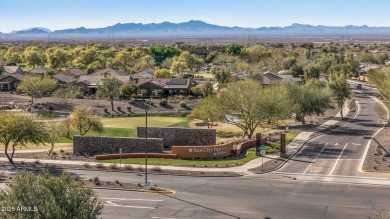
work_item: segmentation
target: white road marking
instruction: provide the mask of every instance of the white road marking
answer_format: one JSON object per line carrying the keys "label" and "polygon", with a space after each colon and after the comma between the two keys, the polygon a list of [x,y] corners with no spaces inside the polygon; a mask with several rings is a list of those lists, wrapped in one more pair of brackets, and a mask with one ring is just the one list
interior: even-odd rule
{"label": "white road marking", "polygon": [[329,176],[330,174],[331,176],[334,171],[336,167],[339,160],[348,144],[349,143],[346,143],[337,159],[330,173],[329,172]]}
{"label": "white road marking", "polygon": [[309,169],[315,160],[319,157],[325,148],[328,144],[329,143],[326,143],[319,153],[318,155],[317,153],[317,155],[312,162],[312,163],[310,163],[308,167],[307,167],[303,173],[303,174],[307,174],[306,173]]}
{"label": "white road marking", "polygon": [[362,145],[357,143],[356,143],[352,143],[352,145]]}
{"label": "white road marking", "polygon": [[117,200],[121,200],[136,201],[145,201],[156,202],[160,202],[164,200],[147,199],[135,199],[119,198],[113,198],[105,197],[101,197],[101,199]]}
{"label": "white road marking", "polygon": [[335,146],[338,146],[339,144],[340,143],[335,143]]}
{"label": "white road marking", "polygon": [[111,201],[105,201],[110,204],[104,204],[105,206],[120,207],[132,208],[145,209],[157,209],[153,207],[139,206],[135,206],[121,205],[114,203]]}

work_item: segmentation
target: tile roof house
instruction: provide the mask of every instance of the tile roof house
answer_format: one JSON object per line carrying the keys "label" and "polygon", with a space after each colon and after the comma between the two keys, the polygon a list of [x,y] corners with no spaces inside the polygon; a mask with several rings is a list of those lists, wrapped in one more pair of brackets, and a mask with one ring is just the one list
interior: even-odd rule
{"label": "tile roof house", "polygon": [[[98,87],[99,86],[102,84],[102,80],[104,77],[104,75],[81,75],[77,81],[76,84],[76,86],[80,87],[84,92],[84,94],[95,94]],[[131,81],[131,76],[129,75],[125,76],[112,76],[115,78],[121,83],[126,83],[130,81]]]}
{"label": "tile roof house", "polygon": [[63,86],[67,85],[71,85],[75,83],[78,80],[74,78],[67,75],[66,75],[59,73],[54,75],[53,74],[53,78],[57,80],[58,82],[58,86],[62,87]]}
{"label": "tile roof house", "polygon": [[192,79],[190,78],[182,78],[178,79],[174,78],[142,78],[137,81],[138,92],[139,92],[143,89],[146,89],[151,91],[156,95],[162,95],[166,96],[171,95],[180,95],[178,94],[186,95],[190,94],[190,90],[192,86]]}
{"label": "tile roof house", "polygon": [[273,73],[269,71],[262,73],[262,85],[268,85],[277,84],[284,81],[293,81],[299,84],[302,84],[303,82],[301,78],[296,78],[291,75],[285,75]]}
{"label": "tile roof house", "polygon": [[91,74],[93,76],[103,76],[108,74],[112,76],[123,76],[130,75],[126,73],[118,70],[115,70],[110,68],[106,68],[104,69],[103,69]]}
{"label": "tile roof house", "polygon": [[48,68],[42,67],[38,67],[27,71],[27,73],[41,75],[48,73],[54,73],[57,71]]}
{"label": "tile roof house", "polygon": [[76,68],[70,68],[68,69],[61,72],[59,72],[63,75],[69,76],[75,78],[77,78],[81,76],[82,75],[86,75],[87,73],[80,69]]}
{"label": "tile roof house", "polygon": [[154,69],[152,68],[146,68],[148,69],[143,70],[132,75],[132,78],[136,81],[137,81],[142,78],[153,78],[154,74]]}
{"label": "tile roof house", "polygon": [[16,73],[12,73],[14,74],[2,74],[0,77],[0,91],[15,91],[20,83],[23,79],[25,76],[22,74]]}
{"label": "tile roof house", "polygon": [[17,66],[3,66],[3,74],[19,74],[23,73],[23,69],[22,71],[21,67]]}

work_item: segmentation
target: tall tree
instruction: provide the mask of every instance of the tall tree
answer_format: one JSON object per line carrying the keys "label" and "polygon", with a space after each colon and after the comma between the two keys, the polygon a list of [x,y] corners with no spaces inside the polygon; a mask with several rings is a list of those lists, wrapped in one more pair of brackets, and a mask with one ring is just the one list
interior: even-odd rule
{"label": "tall tree", "polygon": [[137,92],[137,87],[134,83],[128,82],[129,83],[125,83],[120,86],[120,93],[121,97],[125,97],[126,99],[130,99],[131,96],[136,94]]}
{"label": "tall tree", "polygon": [[[14,164],[13,159],[14,153],[17,146],[24,146],[29,143],[37,144],[46,142],[47,134],[45,127],[43,123],[36,120],[31,116],[25,113],[15,112],[6,112],[0,110],[0,141],[4,146],[4,151],[7,158],[11,164]],[[13,151],[9,154],[10,149]]]}
{"label": "tall tree", "polygon": [[57,85],[57,80],[53,79],[47,75],[43,76],[45,77],[37,76],[31,76],[25,77],[17,88],[20,92],[25,93],[30,96],[31,96],[31,102],[33,103],[35,97],[38,97],[45,94],[49,94],[56,89]]}
{"label": "tall tree", "polygon": [[4,190],[0,190],[0,205],[14,207],[14,208],[31,206],[31,210],[0,211],[0,217],[5,219],[24,218],[81,218],[96,219],[102,213],[103,205],[99,199],[98,194],[91,188],[85,186],[83,182],[72,178],[69,174],[65,173],[59,176],[52,176],[46,171],[42,171],[38,173],[23,171],[16,174],[13,180],[8,185]]}
{"label": "tall tree", "polygon": [[332,76],[330,81],[328,85],[331,91],[332,91],[333,97],[335,101],[340,112],[341,118],[343,121],[343,109],[346,101],[350,96],[349,86],[344,74],[336,74]]}
{"label": "tall tree", "polygon": [[118,99],[120,95],[120,88],[121,84],[118,79],[115,78],[109,75],[107,75],[102,79],[102,83],[101,86],[98,87],[97,92],[97,97],[99,98],[103,98],[107,99],[110,103],[112,111],[114,111],[114,100]]}
{"label": "tall tree", "polygon": [[20,48],[15,46],[12,46],[8,48],[4,55],[6,59],[8,64],[17,64],[22,62],[21,54],[21,50]]}
{"label": "tall tree", "polygon": [[54,94],[55,97],[58,98],[59,101],[66,106],[69,106],[72,102],[73,100],[82,95],[79,87],[72,85],[67,85],[56,90]]}
{"label": "tall tree", "polygon": [[[288,97],[292,102],[290,107],[295,114],[296,120],[302,122],[303,126],[305,123],[305,116],[316,114],[323,114],[328,107],[329,109],[331,99],[331,95],[326,88],[320,86],[316,86],[320,84],[316,82],[308,82],[303,86],[299,85],[295,83],[285,83],[288,91]],[[310,80],[315,80],[314,78]]]}
{"label": "tall tree", "polygon": [[289,116],[289,99],[287,94],[287,90],[280,86],[276,86],[272,88],[262,88],[257,81],[250,80],[246,80],[229,84],[226,89],[222,90],[215,98],[219,108],[223,115],[226,116],[225,122],[236,126],[241,129],[248,138],[252,138],[253,135],[257,127],[265,127],[271,124],[276,124],[279,120],[283,120],[284,118]]}

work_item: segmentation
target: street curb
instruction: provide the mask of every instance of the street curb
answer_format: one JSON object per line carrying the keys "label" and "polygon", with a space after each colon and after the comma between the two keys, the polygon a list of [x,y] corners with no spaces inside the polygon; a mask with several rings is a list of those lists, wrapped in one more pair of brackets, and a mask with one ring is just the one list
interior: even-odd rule
{"label": "street curb", "polygon": [[173,194],[177,192],[174,191],[169,189],[163,188],[161,188],[165,190],[166,191],[151,190],[153,189],[146,190],[142,190],[142,192],[150,193],[163,194]]}

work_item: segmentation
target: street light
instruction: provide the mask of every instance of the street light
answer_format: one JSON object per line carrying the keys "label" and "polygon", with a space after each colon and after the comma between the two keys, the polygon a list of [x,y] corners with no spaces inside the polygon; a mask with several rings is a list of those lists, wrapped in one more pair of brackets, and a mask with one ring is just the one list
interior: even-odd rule
{"label": "street light", "polygon": [[[149,107],[146,103],[145,99],[144,98],[145,114],[145,147],[145,185],[144,183],[145,187],[144,189],[147,189],[147,185],[148,179],[147,181],[148,173],[147,169],[148,161],[147,163],[148,153],[148,148],[147,150],[148,142],[148,113]],[[151,104],[152,97],[150,94],[150,102]]]}

